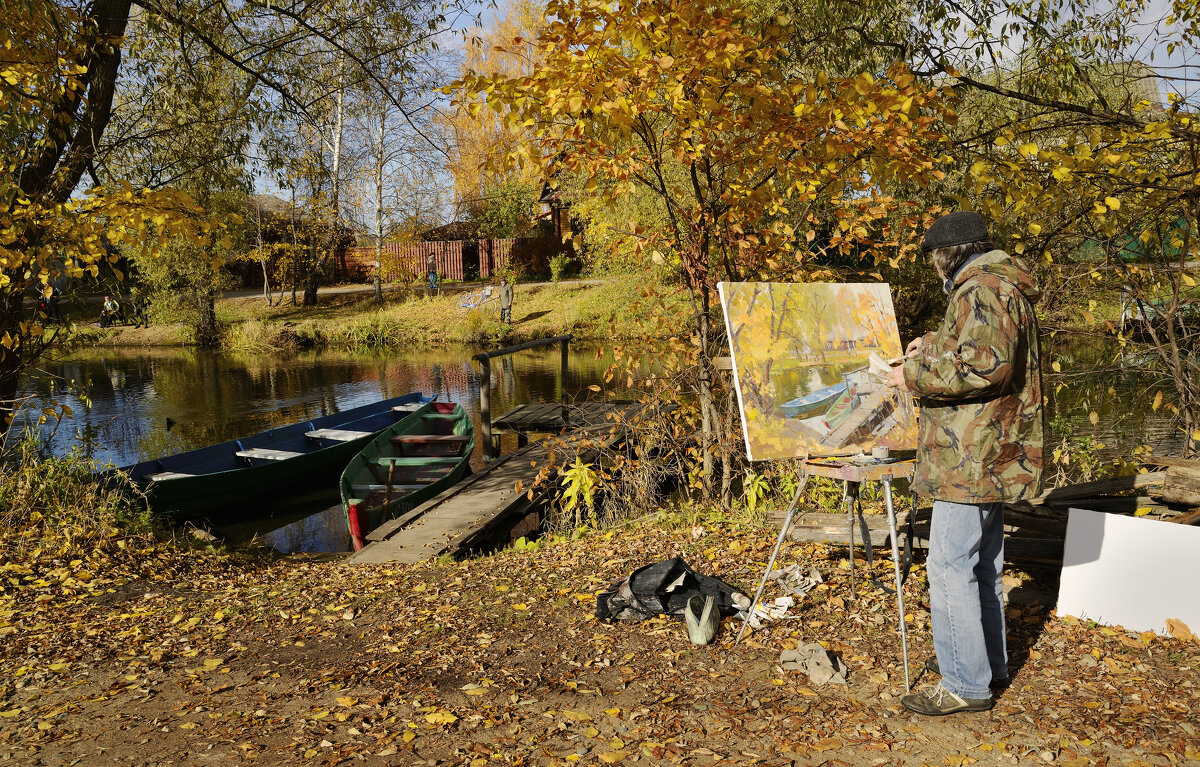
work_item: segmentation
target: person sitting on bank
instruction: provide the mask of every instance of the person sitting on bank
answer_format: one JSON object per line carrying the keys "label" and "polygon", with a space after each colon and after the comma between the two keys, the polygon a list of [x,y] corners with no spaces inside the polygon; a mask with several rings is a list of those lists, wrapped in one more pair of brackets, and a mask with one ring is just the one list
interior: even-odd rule
{"label": "person sitting on bank", "polygon": [[102,328],[119,321],[123,321],[122,313],[118,302],[111,297],[106,295],[103,302],[99,323]]}
{"label": "person sitting on bank", "polygon": [[506,278],[502,276],[500,282],[498,294],[498,298],[500,310],[500,322],[511,323],[511,309],[513,301],[513,287],[508,283]]}

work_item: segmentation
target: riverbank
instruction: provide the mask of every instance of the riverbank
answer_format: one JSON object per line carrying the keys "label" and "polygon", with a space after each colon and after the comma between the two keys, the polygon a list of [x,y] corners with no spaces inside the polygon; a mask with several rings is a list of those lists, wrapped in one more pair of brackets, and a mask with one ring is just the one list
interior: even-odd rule
{"label": "riverbank", "polygon": [[[321,293],[316,307],[292,306],[289,296],[281,305],[268,307],[261,296],[234,295],[217,301],[217,318],[224,328],[223,345],[232,350],[284,350],[304,348],[397,349],[453,345],[512,344],[543,337],[570,333],[581,339],[628,339],[643,336],[651,309],[642,306],[646,281],[643,275],[626,275],[602,279],[515,286],[511,323],[501,323],[495,302],[477,310],[460,311],[459,303],[469,292],[478,295],[480,286],[452,286],[431,297],[421,290],[388,290],[380,307],[369,289],[332,288]],[[188,327],[176,323],[145,328],[79,326],[75,340],[93,346],[174,346],[190,344]],[[673,316],[687,316],[686,293],[679,286],[654,286]]]}
{"label": "riverbank", "polygon": [[[398,765],[579,764],[941,764],[1171,764],[1200,758],[1200,739],[1190,713],[1200,708],[1200,644],[1060,619],[1042,605],[1010,603],[1008,609],[1013,681],[992,711],[930,720],[909,714],[898,703],[904,691],[894,600],[862,583],[853,600],[840,547],[786,542],[780,562],[819,569],[825,580],[792,611],[802,620],[779,622],[735,645],[736,624],[727,618],[717,644],[694,648],[680,622],[600,623],[592,616],[597,592],[641,565],[674,555],[745,590],[754,588],[775,535],[749,518],[685,509],[467,562],[429,561],[413,566],[350,567],[335,561],[229,559],[216,552],[181,555],[139,542],[140,557],[159,566],[96,572],[94,562],[64,562],[52,572],[28,572],[19,560],[5,565],[0,622],[0,759],[15,763],[196,764],[208,762]],[[777,665],[781,650],[818,639],[849,664],[849,685],[818,685]],[[931,653],[926,578],[919,564],[905,585],[914,669]],[[1010,571],[1005,582],[1024,584],[1026,575]],[[891,562],[876,561],[883,576]]]}

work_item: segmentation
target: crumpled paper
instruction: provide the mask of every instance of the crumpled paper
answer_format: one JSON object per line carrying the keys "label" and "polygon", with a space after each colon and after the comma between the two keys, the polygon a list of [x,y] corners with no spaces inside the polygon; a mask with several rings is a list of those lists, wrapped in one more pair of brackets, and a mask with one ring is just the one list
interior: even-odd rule
{"label": "crumpled paper", "polygon": [[810,643],[799,646],[794,650],[783,650],[779,661],[784,670],[791,671],[797,670],[806,673],[813,684],[822,685],[828,683],[847,684],[848,668],[841,659],[829,653],[818,643]]}
{"label": "crumpled paper", "polygon": [[782,569],[774,570],[768,575],[768,579],[778,582],[784,594],[801,599],[817,585],[823,583],[823,578],[815,566],[811,567],[807,576],[802,575],[799,564],[795,563]]}

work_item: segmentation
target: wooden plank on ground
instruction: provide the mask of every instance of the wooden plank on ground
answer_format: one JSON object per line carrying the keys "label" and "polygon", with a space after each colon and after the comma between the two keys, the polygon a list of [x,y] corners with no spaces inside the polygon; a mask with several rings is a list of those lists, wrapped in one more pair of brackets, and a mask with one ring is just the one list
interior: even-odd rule
{"label": "wooden plank on ground", "polygon": [[1128,491],[1144,487],[1161,486],[1166,478],[1166,472],[1148,472],[1107,480],[1102,480],[1066,486],[1053,489],[1030,501],[1031,505],[1042,505],[1048,503]]}
{"label": "wooden plank on ground", "polygon": [[[787,537],[794,541],[824,541],[846,544],[849,539],[847,514],[843,513],[806,512],[795,514]],[[876,547],[887,545],[889,530],[886,514],[864,514],[871,536],[872,545]],[[768,521],[776,527],[782,526],[785,515],[784,510],[768,510],[767,515]],[[907,523],[907,512],[897,513],[897,531],[903,531]],[[856,515],[854,522],[854,536],[857,543],[861,543],[861,528]]]}

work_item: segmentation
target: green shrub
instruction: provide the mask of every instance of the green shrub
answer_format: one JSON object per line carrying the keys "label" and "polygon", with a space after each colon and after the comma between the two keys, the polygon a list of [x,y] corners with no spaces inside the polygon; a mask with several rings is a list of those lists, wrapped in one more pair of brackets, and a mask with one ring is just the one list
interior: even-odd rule
{"label": "green shrub", "polygon": [[571,266],[571,260],[568,254],[560,252],[551,257],[549,263],[552,281],[557,284]]}

